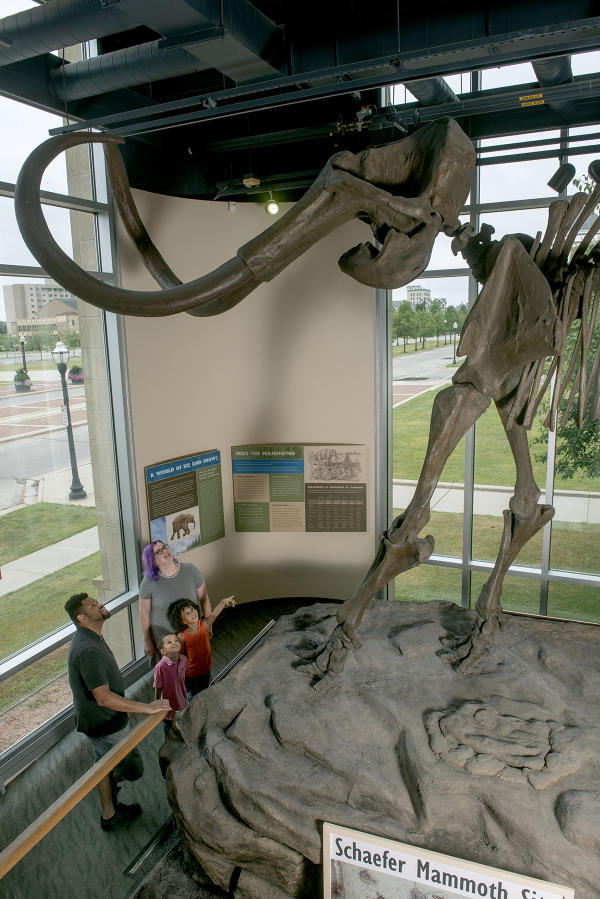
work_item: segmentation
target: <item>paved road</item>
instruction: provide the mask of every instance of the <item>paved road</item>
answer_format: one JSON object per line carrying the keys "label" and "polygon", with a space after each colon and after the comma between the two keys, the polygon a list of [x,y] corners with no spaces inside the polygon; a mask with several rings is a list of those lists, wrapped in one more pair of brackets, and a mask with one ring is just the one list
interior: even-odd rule
{"label": "paved road", "polygon": [[451,344],[415,353],[401,354],[393,358],[393,380],[407,380],[416,378],[430,380],[449,380],[456,369],[446,367],[453,362],[453,348]]}
{"label": "paved road", "polygon": [[[20,479],[35,478],[48,472],[59,470],[70,467],[70,462],[66,431],[61,429],[35,437],[25,437],[2,444],[0,451],[2,459],[0,476],[4,479]],[[73,429],[76,457],[79,465],[89,461],[90,457],[89,439],[87,426],[83,425]]]}

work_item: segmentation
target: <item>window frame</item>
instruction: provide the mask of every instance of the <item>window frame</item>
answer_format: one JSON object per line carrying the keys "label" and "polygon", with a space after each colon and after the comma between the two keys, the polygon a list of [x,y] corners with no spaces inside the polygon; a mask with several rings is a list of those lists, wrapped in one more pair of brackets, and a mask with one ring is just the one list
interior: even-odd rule
{"label": "window frame", "polygon": [[[140,521],[136,482],[124,320],[116,314],[103,312],[102,318],[116,475],[124,574],[127,590],[106,604],[111,614],[129,608],[129,629],[133,660],[121,669],[127,687],[148,671],[148,663],[143,654],[143,646],[133,626],[131,607],[138,600],[139,572]],[[42,202],[68,209],[93,214],[99,271],[89,273],[112,284],[119,281],[115,215],[109,191],[101,146],[92,145],[90,152],[91,179],[94,196],[92,200],[41,191]],[[31,732],[0,755],[0,792],[4,792],[5,784],[71,731],[76,724],[72,703]],[[68,642],[76,629],[72,623],[68,623],[0,661],[0,683]],[[0,265],[0,276],[49,278],[43,268],[15,265]],[[0,181],[0,196],[14,198],[15,184]]]}
{"label": "window frame", "polygon": [[[465,461],[464,472],[462,557],[457,557],[433,553],[425,564],[462,570],[461,607],[471,608],[471,572],[492,573],[494,561],[479,559],[472,554],[472,539],[474,518],[475,460],[475,423],[465,435]],[[570,571],[551,567],[550,560],[552,525],[552,520],[543,527],[541,565],[537,566],[514,564],[509,566],[507,577],[522,577],[538,580],[540,587],[539,615],[547,618],[548,590],[550,583],[565,583],[574,585],[600,587],[600,573]],[[515,199],[481,203],[479,174],[482,166],[511,162],[511,156],[484,157],[487,148],[479,148],[479,141],[474,141],[477,155],[476,166],[469,201],[460,214],[469,216],[476,233],[479,229],[482,215],[497,212],[547,208],[558,196],[532,198],[523,200]],[[519,159],[529,158],[534,159],[555,155],[557,166],[587,152],[588,148],[571,145],[569,127],[560,129],[560,136],[553,140],[557,145],[555,150],[536,151],[536,146],[548,144],[550,140],[530,141],[528,152],[519,155]],[[554,478],[556,459],[556,432],[550,431],[547,449],[546,478],[539,501],[553,506]],[[468,268],[456,269],[426,269],[419,278],[428,279],[469,276],[469,309],[477,296],[477,285]],[[534,132],[527,132],[512,136],[515,141],[526,141]],[[393,411],[390,401],[388,414],[391,423]],[[584,138],[577,133],[574,140],[581,142]],[[590,131],[594,131],[597,125],[589,125]],[[600,144],[590,149],[600,151]],[[388,350],[391,359],[391,340]],[[393,489],[393,477],[389,485]]]}

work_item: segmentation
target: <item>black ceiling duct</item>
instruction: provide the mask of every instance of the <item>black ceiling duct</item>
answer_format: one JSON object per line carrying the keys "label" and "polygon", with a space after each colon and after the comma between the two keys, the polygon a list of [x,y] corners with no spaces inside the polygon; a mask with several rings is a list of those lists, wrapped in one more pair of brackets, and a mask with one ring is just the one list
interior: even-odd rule
{"label": "black ceiling duct", "polygon": [[132,28],[143,23],[135,22],[121,12],[118,4],[103,5],[101,0],[52,0],[44,5],[0,19],[0,65],[12,63],[50,52],[58,48],[69,47],[82,42]]}
{"label": "black ceiling duct", "polygon": [[[568,55],[551,57],[532,60],[532,65],[537,79],[541,87],[552,86],[569,83],[573,82],[573,76],[571,64],[571,57]],[[563,113],[569,110],[572,105],[572,101],[560,101],[554,100],[545,104],[554,112]]]}
{"label": "black ceiling duct", "polygon": [[68,101],[89,97],[146,83],[194,73],[205,70],[209,67],[199,58],[190,53],[184,47],[160,48],[157,40],[88,59],[56,66],[50,71],[50,83],[54,92],[62,99]]}
{"label": "black ceiling duct", "polygon": [[416,79],[405,83],[407,88],[423,106],[432,106],[444,103],[457,102],[457,96],[442,76],[422,79]]}

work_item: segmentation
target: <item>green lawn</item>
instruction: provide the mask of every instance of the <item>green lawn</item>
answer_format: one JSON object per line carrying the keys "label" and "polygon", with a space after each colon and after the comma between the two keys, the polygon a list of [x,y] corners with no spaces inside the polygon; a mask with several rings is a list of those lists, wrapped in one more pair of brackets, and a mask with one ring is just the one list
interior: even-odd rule
{"label": "green lawn", "polygon": [[92,580],[101,574],[100,553],[95,553],[26,586],[5,595],[0,602],[0,658],[4,658],[21,649],[38,639],[52,632],[69,621],[68,617],[64,609],[64,604],[69,597],[75,593],[84,592],[94,595]]}
{"label": "green lawn", "polygon": [[2,548],[1,563],[5,564],[92,527],[97,524],[96,511],[94,507],[81,506],[53,503],[37,503],[0,516],[0,544]]}
{"label": "green lawn", "polygon": [[[431,409],[436,391],[429,391],[393,409],[393,440],[394,454],[393,477],[403,479],[418,479],[427,446]],[[493,405],[481,416],[476,425],[475,483],[511,486],[515,483],[516,470],[510,449],[496,410]],[[464,437],[445,465],[440,480],[455,483],[464,483]],[[555,485],[557,489],[600,491],[600,479],[578,477],[568,480],[557,478]],[[543,446],[531,446],[534,472],[537,483],[543,488],[545,482],[545,464],[534,457],[543,453]],[[542,432],[541,425],[533,425],[530,440]]]}
{"label": "green lawn", "polygon": [[[408,338],[406,345],[406,352],[402,341],[399,345],[392,345],[392,357],[402,356],[433,349],[439,346],[443,348],[444,344],[443,337],[441,337],[438,345],[437,338],[427,338],[425,347],[422,346],[420,339],[417,342],[417,348],[415,351],[415,342],[414,338]],[[452,344],[448,342],[446,347],[451,348]]]}
{"label": "green lawn", "polygon": [[[407,572],[395,579],[395,598],[402,601],[425,602],[440,600],[461,604],[461,579],[459,571],[440,566],[424,565]],[[547,615],[552,617],[576,620],[600,624],[600,592],[598,588],[564,584],[550,583]],[[508,576],[505,580],[501,601],[505,610],[539,615],[539,582],[530,579]],[[471,607],[475,603],[488,575],[473,571],[471,583]]]}
{"label": "green lawn", "polygon": [[[54,370],[58,370],[56,365],[52,360],[33,361],[27,360],[27,371]],[[11,363],[5,362],[0,363],[0,371],[16,371],[17,369],[22,367],[22,360],[20,357],[17,363],[9,362]]]}
{"label": "green lawn", "polygon": [[[600,525],[575,525],[559,522],[553,524],[551,556],[552,567],[572,571],[595,571],[598,549],[600,542]],[[461,575],[459,571],[440,566],[424,565],[403,574],[396,579],[395,599],[424,602],[436,599],[461,603]],[[600,589],[566,584],[549,584],[548,615],[600,623]],[[462,514],[434,513],[423,533],[431,533],[436,540],[435,553],[460,557],[462,544]],[[539,614],[539,582],[526,578],[509,576],[505,579],[502,600],[504,609]],[[497,554],[502,533],[502,519],[480,515],[475,517],[475,533],[473,557],[485,561],[494,561]],[[541,560],[541,545],[542,537],[541,532],[525,546],[516,560],[517,564],[539,565]],[[475,603],[482,587],[489,575],[475,572],[472,576],[471,605]]]}
{"label": "green lawn", "polygon": [[24,669],[18,672],[3,682],[3,688],[0,697],[0,714],[16,703],[26,698],[56,677],[67,671],[68,644],[58,649]]}

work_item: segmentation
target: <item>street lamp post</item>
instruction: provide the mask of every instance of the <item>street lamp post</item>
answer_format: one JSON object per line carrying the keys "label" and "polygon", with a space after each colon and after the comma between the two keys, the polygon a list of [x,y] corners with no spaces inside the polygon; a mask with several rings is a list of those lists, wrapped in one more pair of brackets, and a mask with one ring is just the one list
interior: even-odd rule
{"label": "street lamp post", "polygon": [[27,372],[26,360],[25,351],[25,343],[26,339],[22,332],[19,337],[20,344],[21,348],[22,360],[22,367],[25,372]]}
{"label": "street lamp post", "polygon": [[453,359],[453,364],[456,364],[456,344],[457,328],[458,326],[456,320],[453,324],[454,338]]}
{"label": "street lamp post", "polygon": [[51,354],[60,374],[66,420],[66,426],[72,476],[72,481],[68,498],[71,500],[78,499],[83,499],[87,495],[79,479],[76,460],[68,393],[66,378],[66,372],[69,355],[69,349],[59,340]]}

